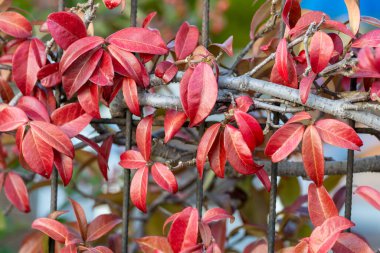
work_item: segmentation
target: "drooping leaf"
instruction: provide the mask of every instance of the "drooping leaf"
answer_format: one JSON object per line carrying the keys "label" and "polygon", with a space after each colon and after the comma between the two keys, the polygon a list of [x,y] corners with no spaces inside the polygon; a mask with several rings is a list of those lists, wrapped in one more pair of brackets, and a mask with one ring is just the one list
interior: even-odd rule
{"label": "drooping leaf", "polygon": [[286,124],[296,123],[300,123],[307,122],[307,123],[312,119],[311,115],[307,112],[303,111],[304,112],[301,112],[294,114],[294,116],[287,121]]}
{"label": "drooping leaf", "polygon": [[257,146],[261,145],[264,141],[264,135],[259,122],[252,116],[251,115],[240,110],[236,110],[234,113],[234,116],[240,131],[242,134],[245,141],[250,149],[251,150],[252,150]]}
{"label": "drooping leaf", "polygon": [[320,72],[327,66],[331,58],[332,54],[334,50],[334,44],[330,36],[327,34],[321,31],[317,31],[313,36],[311,39],[310,46],[310,61],[311,67],[314,73],[318,74]]}
{"label": "drooping leaf", "polygon": [[230,219],[231,223],[233,223],[235,219],[235,217],[227,212],[227,211],[221,208],[212,208],[208,210],[207,210],[202,217],[202,221],[207,224],[218,221],[228,219]]}
{"label": "drooping leaf", "polygon": [[300,4],[298,0],[287,0],[283,8],[282,14],[282,18],[284,22],[290,29],[294,27],[301,16],[301,8]]}
{"label": "drooping leaf", "polygon": [[145,213],[147,211],[146,204],[146,199],[148,184],[148,170],[149,170],[147,166],[146,165],[145,167],[138,169],[134,175],[132,181],[131,180],[130,196],[132,203],[140,210]]}
{"label": "drooping leaf", "polygon": [[84,242],[87,238],[87,221],[85,213],[83,209],[79,203],[74,200],[70,198],[71,199],[69,199],[73,208],[77,221],[80,233]]}
{"label": "drooping leaf", "polygon": [[28,20],[23,16],[20,14],[16,12],[10,11],[6,11],[8,12],[1,12],[0,15],[0,30],[3,32],[16,38],[21,38],[21,39],[29,37],[32,35],[32,26]]}
{"label": "drooping leaf", "polygon": [[109,86],[113,85],[114,71],[113,65],[112,63],[112,59],[109,53],[108,52],[104,52],[98,64],[91,77],[90,76],[90,81],[100,86]]}
{"label": "drooping leaf", "polygon": [[147,15],[142,23],[142,28],[147,28],[155,16],[156,16],[157,12],[152,12]]}
{"label": "drooping leaf", "polygon": [[357,235],[353,233],[341,233],[338,239],[332,248],[335,253],[354,253],[358,252],[363,253],[374,253],[374,252],[366,241]]}
{"label": "drooping leaf", "polygon": [[86,241],[89,242],[94,241],[98,239],[109,232],[116,226],[122,222],[122,221],[117,215],[111,214],[105,214],[97,216],[88,226],[87,229],[87,237]]}
{"label": "drooping leaf", "polygon": [[213,170],[217,177],[224,178],[224,174],[226,161],[227,160],[226,153],[224,146],[224,133],[220,131],[217,135],[212,146],[211,147],[208,153],[208,157],[211,169]]}
{"label": "drooping leaf", "polygon": [[180,82],[180,98],[182,106],[183,109],[187,116],[188,113],[187,112],[189,107],[188,104],[188,89],[190,78],[191,78],[194,71],[194,69],[192,68],[188,68],[185,72]]}
{"label": "drooping leaf", "polygon": [[318,187],[322,185],[323,181],[324,173],[324,160],[322,140],[321,139],[316,128],[312,125],[307,127],[303,136],[302,147],[302,156],[305,169],[306,173],[310,178]]}
{"label": "drooping leaf", "polygon": [[169,61],[161,61],[157,66],[155,70],[155,75],[160,78],[166,83],[168,83],[174,78],[178,71],[178,67],[173,63]]}
{"label": "drooping leaf", "polygon": [[258,170],[256,174],[259,179],[265,188],[267,192],[270,192],[271,188],[271,182],[269,178],[268,173],[263,169],[259,169],[261,170]]}
{"label": "drooping leaf", "polygon": [[128,150],[121,154],[119,163],[123,168],[134,169],[138,169],[143,167],[146,166],[147,162],[144,158],[140,152],[133,150]]}
{"label": "drooping leaf", "polygon": [[136,83],[133,79],[129,78],[123,78],[122,85],[122,90],[125,102],[132,114],[136,115],[137,116],[141,116],[140,107],[138,97],[138,92]]}
{"label": "drooping leaf", "polygon": [[293,124],[287,124],[278,129],[270,138],[265,149],[265,154],[271,158],[273,162],[278,162],[284,159],[295,149],[296,149],[302,138],[305,128],[302,124],[295,123]]}
{"label": "drooping leaf", "polygon": [[146,161],[150,161],[151,147],[152,130],[153,120],[154,120],[153,115],[149,115],[141,120],[138,125],[136,129],[136,142],[139,149],[142,155]]}
{"label": "drooping leaf", "polygon": [[184,22],[179,29],[176,35],[175,40],[175,51],[177,58],[177,60],[181,60],[184,59],[193,52],[196,47],[198,43],[199,35],[199,31],[197,27],[195,26],[189,25],[189,23],[188,22]]}
{"label": "drooping leaf", "polygon": [[69,157],[56,151],[54,151],[54,164],[61,178],[64,185],[65,186],[69,185],[68,184],[71,180],[73,172],[73,160]]}
{"label": "drooping leaf", "polygon": [[64,225],[57,221],[53,219],[47,218],[39,218],[35,220],[34,220],[32,224],[32,228],[40,231],[47,235],[56,241],[61,243],[65,243],[65,241],[68,235],[68,231],[66,227]]}
{"label": "drooping leaf", "polygon": [[98,159],[98,164],[101,172],[106,181],[107,179],[108,181],[108,168],[109,170],[108,163],[110,154],[113,142],[113,135],[111,135],[104,140],[99,150]]}
{"label": "drooping leaf", "polygon": [[332,56],[330,60],[330,64],[333,64],[338,62],[341,54],[342,56],[344,49],[344,47],[343,42],[340,36],[335,33],[328,33],[328,34],[332,40],[334,45],[334,50],[332,54]]}
{"label": "drooping leaf", "polygon": [[178,185],[175,177],[168,167],[161,163],[157,162],[156,161],[153,165],[151,170],[152,176],[155,182],[162,188],[167,191],[171,193],[176,193],[178,190]]}
{"label": "drooping leaf", "polygon": [[271,3],[266,1],[264,1],[261,5],[255,12],[252,18],[250,28],[250,39],[253,40],[255,39],[255,34],[258,29],[259,28],[261,23],[270,15]]}
{"label": "drooping leaf", "polygon": [[166,143],[171,140],[180,129],[185,122],[187,118],[186,114],[183,112],[170,109],[166,111],[164,122],[164,128],[165,134],[164,143]]}
{"label": "drooping leaf", "polygon": [[357,194],[374,207],[379,210],[380,210],[380,192],[373,188],[369,186],[360,186],[356,189],[355,193]]}
{"label": "drooping leaf", "polygon": [[345,0],[345,2],[347,9],[349,17],[349,21],[352,32],[355,34],[359,31],[360,23],[360,12],[359,1],[357,0]]}
{"label": "drooping leaf", "polygon": [[50,119],[49,114],[46,108],[39,100],[34,97],[28,96],[22,96],[19,100],[17,104],[17,107],[24,111],[30,119],[34,120],[50,122]]}
{"label": "drooping leaf", "polygon": [[88,114],[94,118],[100,118],[99,103],[99,95],[98,86],[95,84],[89,82],[83,86],[78,90],[78,94],[77,97],[80,104],[84,111]]}
{"label": "drooping leaf", "polygon": [[329,194],[326,190],[323,185],[318,187],[313,183],[309,185],[308,192],[308,207],[310,218],[314,226],[318,226],[322,225],[325,220],[331,217],[338,216],[339,214],[337,209],[332,199]]}
{"label": "drooping leaf", "polygon": [[284,76],[286,73],[286,78],[282,78],[284,77],[279,73],[278,65],[276,64],[273,66],[272,71],[270,77],[270,81],[279,84],[292,88],[298,88],[298,82],[296,70],[294,61],[290,54],[288,54],[285,65],[282,65],[282,67],[286,67],[286,69],[283,69]]}
{"label": "drooping leaf", "polygon": [[289,57],[289,52],[288,52],[286,39],[282,39],[279,43],[276,51],[275,64],[278,72],[281,77],[287,82],[289,82],[289,73],[288,67],[289,65],[288,60],[292,58]]}
{"label": "drooping leaf", "polygon": [[12,131],[23,125],[25,125],[29,120],[27,116],[24,111],[16,107],[12,107],[8,106],[0,110],[0,132],[3,132]]}
{"label": "drooping leaf", "polygon": [[304,76],[301,81],[300,84],[299,89],[301,102],[304,104],[307,102],[308,97],[310,93],[311,87],[316,76],[316,74],[312,71],[310,71],[307,76]]}
{"label": "drooping leaf", "polygon": [[12,172],[8,172],[5,176],[4,185],[4,191],[5,195],[10,202],[18,209],[22,212],[26,213],[30,212],[30,208],[28,192],[25,184],[21,177],[16,173]]}
{"label": "drooping leaf", "polygon": [[79,16],[74,13],[62,11],[60,12],[51,13],[46,20],[49,31],[57,44],[64,50],[65,50],[73,43],[79,39],[87,36],[86,28],[82,20]]}

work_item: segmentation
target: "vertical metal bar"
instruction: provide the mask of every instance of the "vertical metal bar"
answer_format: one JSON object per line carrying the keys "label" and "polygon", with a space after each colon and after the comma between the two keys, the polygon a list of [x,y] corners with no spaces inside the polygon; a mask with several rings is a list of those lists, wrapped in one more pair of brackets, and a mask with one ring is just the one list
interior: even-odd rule
{"label": "vertical metal bar", "polygon": [[[124,177],[123,198],[122,221],[122,253],[128,253],[128,244],[129,238],[128,234],[129,228],[129,210],[130,202],[129,204],[130,192],[130,183],[131,173],[127,168],[124,172]],[[126,125],[125,136],[126,140],[125,145],[125,149],[127,150],[131,149],[132,139],[132,114],[128,109],[126,112]],[[137,0],[131,0],[130,11],[130,26],[135,27],[137,22]]]}
{"label": "vertical metal bar", "polygon": [[[354,157],[354,151],[352,150],[348,150],[347,153],[347,165],[346,186],[345,207],[345,217],[350,220],[351,220],[352,200],[353,177]],[[356,84],[357,82],[356,78],[352,78],[351,81],[350,86],[350,90],[352,91],[356,90]],[[353,128],[355,127],[355,123],[353,120],[349,120],[348,124]]]}

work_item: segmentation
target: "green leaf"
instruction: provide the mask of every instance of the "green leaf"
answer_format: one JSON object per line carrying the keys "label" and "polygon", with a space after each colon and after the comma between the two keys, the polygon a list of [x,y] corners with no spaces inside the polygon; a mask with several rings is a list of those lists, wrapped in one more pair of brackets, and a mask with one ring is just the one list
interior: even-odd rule
{"label": "green leaf", "polygon": [[291,205],[300,196],[301,190],[299,182],[297,177],[281,177],[278,188],[279,196],[282,203],[285,206]]}

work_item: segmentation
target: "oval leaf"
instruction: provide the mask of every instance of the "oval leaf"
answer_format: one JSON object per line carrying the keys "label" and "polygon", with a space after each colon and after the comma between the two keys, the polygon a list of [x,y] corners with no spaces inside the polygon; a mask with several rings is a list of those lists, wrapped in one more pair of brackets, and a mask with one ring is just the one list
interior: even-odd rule
{"label": "oval leaf", "polygon": [[373,188],[369,186],[360,186],[356,189],[355,193],[357,194],[365,200],[374,207],[379,210],[380,210],[380,192]]}
{"label": "oval leaf", "polygon": [[111,214],[105,214],[97,216],[88,226],[87,231],[87,240],[85,241],[89,242],[94,241],[98,239],[109,232],[116,226],[122,222],[122,221],[117,215]]}
{"label": "oval leaf", "polygon": [[22,212],[26,213],[30,212],[30,208],[28,192],[25,184],[21,177],[17,174],[13,172],[10,172],[6,174],[4,184],[4,191],[5,195],[10,202],[18,209]]}
{"label": "oval leaf", "polygon": [[152,176],[155,182],[162,188],[167,191],[171,193],[176,193],[178,190],[178,185],[175,177],[171,170],[168,167],[161,163],[157,162],[156,161],[153,165],[151,170]]}
{"label": "oval leaf", "polygon": [[140,210],[145,213],[147,211],[146,204],[146,199],[148,184],[148,167],[145,166],[145,167],[138,169],[134,175],[132,180],[131,182],[130,195],[132,203]]}
{"label": "oval leaf", "polygon": [[175,40],[175,51],[177,58],[177,60],[181,60],[184,59],[193,52],[196,47],[198,43],[199,35],[199,31],[197,27],[195,26],[189,25],[189,23],[188,22],[184,22],[179,29],[176,35]]}
{"label": "oval leaf", "polygon": [[145,160],[148,161],[150,160],[151,146],[152,131],[153,119],[154,121],[153,115],[149,115],[141,120],[138,125],[136,129],[136,142],[139,149]]}
{"label": "oval leaf", "polygon": [[330,36],[324,32],[318,31],[313,35],[311,39],[310,46],[310,61],[311,67],[314,73],[318,74],[320,72],[327,66],[331,58],[332,54],[334,50],[334,44]]}
{"label": "oval leaf", "polygon": [[314,183],[309,185],[308,192],[308,207],[310,218],[314,226],[320,226],[327,219],[331,217],[338,216],[339,214],[334,202],[324,187],[324,186],[317,187]]}
{"label": "oval leaf", "polygon": [[62,224],[55,220],[48,218],[37,218],[32,224],[32,228],[40,231],[47,235],[56,241],[57,241],[61,243],[65,243],[66,238],[68,235],[68,231],[66,227]]}

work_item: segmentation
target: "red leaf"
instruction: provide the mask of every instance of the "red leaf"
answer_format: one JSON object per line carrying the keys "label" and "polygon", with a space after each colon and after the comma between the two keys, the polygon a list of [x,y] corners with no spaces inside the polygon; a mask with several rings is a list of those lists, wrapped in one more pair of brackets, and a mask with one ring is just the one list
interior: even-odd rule
{"label": "red leaf", "polygon": [[340,36],[334,33],[328,33],[328,34],[332,40],[334,45],[334,50],[332,55],[333,55],[330,60],[330,63],[333,64],[339,61],[339,56],[342,55],[344,48],[343,42]]}
{"label": "red leaf", "polygon": [[69,157],[56,151],[54,151],[54,164],[61,178],[64,185],[66,187],[71,180],[73,171],[73,160]]}
{"label": "red leaf", "polygon": [[17,104],[17,107],[24,111],[30,119],[40,121],[50,122],[50,119],[49,114],[45,106],[39,100],[34,97],[28,96],[22,96],[19,100]]}
{"label": "red leaf", "polygon": [[271,182],[267,173],[264,169],[259,169],[261,170],[258,170],[256,174],[259,179],[260,180],[267,191],[268,192],[270,192],[271,188]]}
{"label": "red leaf", "polygon": [[142,24],[142,28],[147,28],[155,16],[156,16],[157,12],[152,12],[148,14],[145,18]]}
{"label": "red leaf", "polygon": [[168,236],[168,240],[174,253],[178,253],[187,248],[195,246],[197,242],[198,234],[198,211],[196,208],[188,207],[181,212],[179,214],[174,220],[169,232]]}
{"label": "red leaf", "polygon": [[334,30],[343,33],[352,38],[355,38],[355,35],[348,29],[346,25],[340,22],[333,20],[327,20],[322,24],[322,28],[325,29]]}
{"label": "red leaf", "polygon": [[142,63],[131,53],[123,50],[121,50],[117,47],[111,44],[107,47],[113,59],[113,64],[115,72],[126,77],[132,78],[136,83],[142,87],[149,87],[149,77],[146,69]]}
{"label": "red leaf", "polygon": [[98,152],[99,152],[98,157],[98,162],[100,170],[102,173],[103,177],[107,180],[108,180],[108,175],[107,175],[109,167],[108,168],[108,163],[111,150],[113,142],[113,136],[111,135],[104,140]]}
{"label": "red leaf", "polygon": [[138,97],[138,92],[136,83],[133,79],[129,78],[123,78],[122,85],[122,90],[125,102],[132,114],[133,114],[140,117],[141,115],[139,102]]}
{"label": "red leaf", "polygon": [[215,46],[219,48],[225,52],[228,56],[233,57],[233,36],[231,35],[228,39],[221,44],[219,43],[214,43],[209,46]]}
{"label": "red leaf", "polygon": [[138,125],[136,129],[136,142],[139,149],[142,155],[146,161],[150,161],[151,147],[152,128],[154,117],[153,119],[153,115],[149,115],[141,120]]}
{"label": "red leaf", "polygon": [[287,26],[290,29],[294,27],[301,16],[301,7],[298,0],[287,0],[283,8],[282,14],[282,18],[284,22]]}
{"label": "red leaf", "polygon": [[307,112],[303,111],[298,113],[297,113],[291,118],[286,122],[286,124],[297,123],[302,123],[306,121],[307,124],[312,118],[310,114]]}
{"label": "red leaf", "polygon": [[181,128],[182,126],[186,121],[187,117],[185,113],[183,112],[178,111],[170,109],[166,111],[164,122],[164,126],[165,136],[164,143],[166,143],[172,139],[175,135]]}
{"label": "red leaf", "polygon": [[380,29],[376,29],[368,32],[363,35],[352,43],[351,47],[356,48],[375,47],[380,47]]}
{"label": "red leaf", "polygon": [[8,106],[0,110],[0,132],[4,132],[16,130],[19,127],[26,124],[29,120],[27,116],[24,111],[16,107],[10,107]]}
{"label": "red leaf", "polygon": [[346,124],[340,121],[333,119],[324,119],[316,122],[315,125],[316,128],[323,141],[329,144],[343,148],[355,150],[360,150],[359,147],[363,145],[362,141],[355,131],[355,130]]}
{"label": "red leaf", "polygon": [[98,239],[109,232],[116,226],[120,223],[121,223],[121,219],[116,215],[112,214],[104,214],[98,216],[88,225],[87,232],[87,240],[85,241],[89,242],[94,241]]}
{"label": "red leaf", "polygon": [[155,182],[162,188],[167,191],[171,193],[176,193],[178,190],[178,185],[175,177],[171,170],[168,167],[161,163],[157,162],[156,161],[153,165],[151,170],[152,176]]}
{"label": "red leaf", "polygon": [[21,211],[26,213],[30,212],[30,207],[28,193],[26,186],[24,182],[21,177],[17,174],[12,172],[8,172],[5,176],[4,187],[4,191],[7,198],[15,207]]}
{"label": "red leaf", "polygon": [[180,98],[183,110],[187,115],[188,107],[188,89],[190,78],[191,78],[194,71],[193,68],[188,68],[185,72],[180,82]]}
{"label": "red leaf", "polygon": [[53,64],[48,64],[44,66],[38,71],[37,76],[41,83],[45,88],[50,88],[55,86],[62,82],[62,77],[60,72],[59,71],[59,63],[51,63]]}
{"label": "red leaf", "polygon": [[356,189],[355,193],[357,194],[365,200],[374,207],[379,210],[380,210],[380,192],[369,186],[360,186]]}
{"label": "red leaf", "polygon": [[32,224],[32,228],[40,231],[47,235],[56,241],[60,242],[61,243],[65,243],[65,241],[68,235],[68,231],[66,227],[64,225],[57,221],[49,218],[37,218]]}
{"label": "red leaf", "polygon": [[49,123],[44,122],[40,121],[32,121],[31,123],[30,121],[31,130],[45,142],[59,152],[64,154],[72,158],[74,157],[74,149],[72,144],[70,140],[65,133],[56,126]]}
{"label": "red leaf", "polygon": [[131,180],[130,196],[132,203],[140,210],[145,213],[146,213],[147,209],[146,208],[146,199],[148,184],[148,170],[149,170],[147,166],[144,167],[139,169],[138,169],[134,175],[132,181]]}
{"label": "red leaf", "polygon": [[31,36],[32,34],[32,27],[30,23],[25,17],[20,14],[15,12],[10,11],[8,12],[1,12],[0,15],[0,30],[5,33],[10,35],[16,38],[26,38]]}
{"label": "red leaf", "polygon": [[258,29],[263,21],[269,17],[271,8],[271,3],[266,1],[265,0],[255,12],[252,18],[250,28],[250,38],[251,40],[255,40],[255,33]]}
{"label": "red leaf", "polygon": [[134,27],[130,27],[118,31],[110,35],[106,40],[109,43],[129,52],[142,53],[160,55],[167,54],[168,50],[165,43],[160,36],[159,32],[154,31],[143,28]]}
{"label": "red leaf", "polygon": [[13,70],[12,76],[17,86],[24,95],[30,95],[36,83],[37,79],[37,74],[41,67],[45,65],[46,61],[45,46],[39,39],[35,38],[33,39],[24,41],[23,43],[19,45],[13,56],[12,62]]}
{"label": "red leaf", "polygon": [[254,103],[251,97],[246,95],[245,96],[241,96],[235,99],[237,109],[238,109],[244,112],[248,112],[249,109]]}
{"label": "red leaf", "polygon": [[90,81],[100,86],[109,86],[113,85],[114,71],[113,65],[111,56],[106,52],[104,52],[98,64],[91,77],[90,76]]}
{"label": "red leaf", "polygon": [[91,116],[95,118],[100,118],[99,105],[99,95],[98,86],[95,84],[89,82],[83,86],[78,90],[78,94],[77,97],[80,104],[84,111]]}
{"label": "red leaf", "polygon": [[76,253],[78,252],[77,247],[75,244],[70,244],[72,245],[68,245],[62,248],[60,252],[61,253]]}
{"label": "red leaf", "polygon": [[306,13],[300,17],[295,26],[289,31],[289,35],[293,36],[291,37],[296,37],[301,34],[309,27],[311,23],[315,22],[316,24],[320,23],[324,15],[326,20],[325,22],[330,19],[327,14],[324,13],[319,11],[311,11],[307,13]]}
{"label": "red leaf", "polygon": [[90,51],[98,51],[93,49],[99,49],[100,45],[104,43],[104,39],[100,37],[96,36],[91,36],[89,37],[85,37],[81,39],[78,40],[69,46],[62,56],[62,58],[60,64],[60,71],[62,74],[81,56],[85,54]]}
{"label": "red leaf", "polygon": [[224,146],[226,150],[227,158],[233,168],[239,173],[246,175],[253,174],[263,167],[254,163],[252,154],[249,148],[245,142],[241,133],[239,130],[230,125],[226,125],[224,132]]}
{"label": "red leaf", "polygon": [[194,70],[192,74],[188,83],[187,90],[187,107],[185,111],[190,120],[190,127],[196,126],[201,122],[209,115],[215,104],[217,98],[218,88],[217,81],[214,75],[212,68],[206,63],[202,62],[197,65]]}
{"label": "red leaf", "polygon": [[62,12],[51,13],[46,20],[49,31],[57,44],[64,50],[65,50],[73,43],[79,39],[87,36],[86,28],[82,20],[79,16],[75,14],[70,12],[66,12],[62,11]]}
{"label": "red leaf", "polygon": [[207,210],[202,217],[202,221],[207,224],[218,221],[228,219],[230,219],[231,223],[233,223],[235,219],[235,217],[223,209],[221,208],[214,208]]}
{"label": "red leaf", "polygon": [[14,97],[14,93],[12,87],[11,87],[9,82],[8,82],[2,78],[0,78],[0,97],[4,103],[9,103],[12,99]]}
{"label": "red leaf", "polygon": [[51,114],[51,118],[52,122],[56,125],[70,138],[71,138],[79,134],[91,121],[92,117],[84,111],[78,102],[74,103],[67,104],[61,107],[56,110]]}
{"label": "red leaf", "polygon": [[239,110],[237,110],[233,113],[240,131],[242,133],[244,140],[247,144],[251,151],[253,151],[255,147],[261,145],[264,141],[264,137],[263,132],[259,123],[254,117],[249,114]]}
{"label": "red leaf", "polygon": [[82,237],[83,241],[86,241],[87,233],[87,221],[86,216],[83,209],[79,203],[70,198],[69,199],[70,201],[74,211],[77,221],[80,233]]}
{"label": "red leaf", "polygon": [[121,4],[122,1],[126,1],[124,0],[103,0],[103,2],[108,9],[113,9],[117,7]]}
{"label": "red leaf", "polygon": [[219,132],[216,137],[213,144],[210,149],[208,153],[209,162],[211,168],[218,177],[223,178],[224,178],[224,174],[226,161],[227,157],[226,156],[226,152],[224,146],[224,134],[223,132]]}
{"label": "red leaf", "polygon": [[26,134],[23,140],[22,145],[22,156],[27,164],[34,172],[39,174],[47,178],[51,175],[52,169],[54,159],[53,150],[35,131],[29,130]]}
{"label": "red leaf", "polygon": [[306,128],[303,138],[302,155],[303,161],[306,173],[310,178],[318,187],[322,185],[323,181],[324,173],[324,160],[322,140],[321,139],[316,128],[312,124]]}
{"label": "red leaf", "polygon": [[[69,99],[73,96],[75,92],[79,91],[82,86],[88,81],[94,72],[96,68],[98,63],[102,56],[104,50],[94,49],[91,51],[87,52],[82,55],[68,68],[63,72],[62,81],[63,87]],[[76,43],[72,44],[73,45]]]}
{"label": "red leaf", "polygon": [[[199,232],[202,242],[204,246],[204,247],[209,248],[211,243],[212,243],[212,233],[210,227],[205,223],[201,221],[199,224]],[[212,253],[214,253],[213,251]]]}
{"label": "red leaf", "polygon": [[309,244],[312,251],[316,253],[321,253],[328,252],[333,246],[337,240],[339,236],[341,231],[345,230],[355,225],[355,224],[343,217],[338,216],[334,216],[326,220],[322,225],[315,228],[311,234]]}
{"label": "red leaf", "polygon": [[289,54],[287,47],[287,44],[286,39],[282,39],[279,43],[276,51],[275,64],[279,74],[287,82],[289,81],[288,66],[288,59],[290,59]]}
{"label": "red leaf", "polygon": [[197,149],[196,164],[198,171],[199,177],[202,178],[203,176],[204,165],[206,161],[207,156],[218,134],[221,125],[220,123],[216,123],[207,129],[203,135],[200,141]]}
{"label": "red leaf", "polygon": [[287,124],[278,129],[270,138],[265,149],[265,155],[270,156],[273,162],[278,162],[284,159],[295,149],[296,149],[302,138],[305,128],[302,124],[295,123],[297,124]]}
{"label": "red leaf", "polygon": [[323,185],[318,187],[313,183],[309,185],[308,194],[308,207],[310,218],[314,226],[320,226],[327,219],[331,217],[338,216],[339,214],[334,202],[326,190]]}
{"label": "red leaf", "polygon": [[358,253],[356,252],[365,253],[374,253],[374,252],[371,248],[366,241],[357,235],[352,233],[341,233],[338,239],[334,245],[332,249],[333,249],[334,253]]}
{"label": "red leaf", "polygon": [[134,169],[138,169],[146,166],[147,162],[144,158],[140,152],[133,150],[128,150],[121,154],[119,163],[123,168]]}
{"label": "red leaf", "polygon": [[184,59],[193,52],[197,45],[198,44],[199,34],[198,28],[195,26],[189,25],[189,23],[188,22],[184,22],[179,29],[176,35],[175,40],[175,51],[177,58],[177,60],[181,60]]}
{"label": "red leaf", "polygon": [[334,44],[330,36],[324,32],[318,31],[313,35],[311,39],[310,46],[310,59],[311,67],[314,73],[318,74],[320,72],[327,66],[331,58],[332,54],[334,50]]}
{"label": "red leaf", "polygon": [[301,102],[304,104],[307,102],[308,97],[310,93],[311,87],[316,76],[316,74],[312,71],[311,70],[308,74],[308,76],[304,76],[301,81],[300,84],[299,89]]}
{"label": "red leaf", "polygon": [[169,61],[161,61],[157,66],[155,70],[155,75],[160,78],[166,83],[168,83],[174,78],[178,71],[178,67],[173,63]]}
{"label": "red leaf", "polygon": [[141,238],[135,239],[143,253],[157,253],[157,250],[167,253],[171,253],[172,251],[169,243],[166,237],[158,236],[147,236]]}
{"label": "red leaf", "polygon": [[293,88],[298,88],[298,83],[296,70],[294,60],[288,52],[286,46],[286,41],[284,38],[280,43],[276,51],[275,65],[273,66],[270,78],[270,81],[276,83],[284,85]]}

